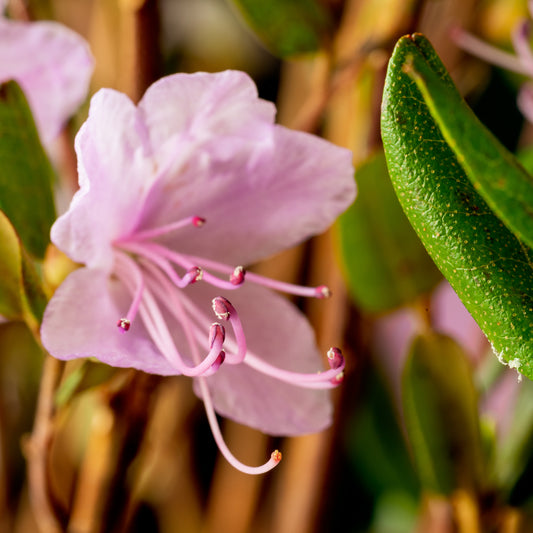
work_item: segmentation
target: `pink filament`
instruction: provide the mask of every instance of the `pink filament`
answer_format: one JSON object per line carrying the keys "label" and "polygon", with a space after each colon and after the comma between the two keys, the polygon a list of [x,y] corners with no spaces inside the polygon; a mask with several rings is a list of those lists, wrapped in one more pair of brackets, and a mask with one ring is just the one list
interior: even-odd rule
{"label": "pink filament", "polygon": [[[154,296],[145,283],[142,298],[138,310],[147,330],[161,353],[181,374],[192,377],[201,375],[210,370],[213,364],[221,365],[217,360],[222,350],[223,336],[217,335],[206,357],[195,366],[187,366],[176,347]],[[142,276],[142,272],[135,262],[125,254],[120,254],[121,259],[117,265],[121,278],[128,289],[132,291],[131,276],[126,275],[127,271],[137,272],[134,277]],[[178,304],[178,312],[183,309],[179,300],[172,292],[165,292],[161,299],[168,309],[178,321],[183,324],[176,310],[171,304]],[[152,284],[156,292],[160,291],[160,286],[157,282]]]}
{"label": "pink filament", "polygon": [[[308,297],[324,298],[330,296],[329,289],[323,285],[315,287],[302,286],[279,281],[248,271],[246,271],[245,278],[247,281],[251,281],[255,283],[275,290],[299,296]],[[188,256],[190,260],[205,268],[209,268],[222,273],[226,273],[231,276],[234,272],[236,268],[225,264],[195,256]]]}
{"label": "pink filament", "polygon": [[525,65],[521,58],[509,53],[503,51],[491,45],[463,30],[459,28],[454,28],[451,34],[452,38],[457,45],[464,50],[477,57],[494,65],[526,75],[532,75],[527,65]]}
{"label": "pink filament", "polygon": [[179,229],[192,225],[199,228],[205,224],[205,219],[197,216],[191,216],[169,224],[159,227],[142,231],[138,231],[127,237],[117,240],[116,244],[134,241],[141,241],[164,235]]}
{"label": "pink filament", "polygon": [[224,440],[217,420],[208,386],[205,378],[199,376],[198,380],[200,387],[201,393],[211,430],[216,443],[220,451],[225,458],[233,467],[242,472],[247,474],[256,475],[265,473],[273,469],[280,462],[281,458],[279,452],[273,452],[270,459],[262,465],[257,467],[248,466],[241,462],[232,454]]}

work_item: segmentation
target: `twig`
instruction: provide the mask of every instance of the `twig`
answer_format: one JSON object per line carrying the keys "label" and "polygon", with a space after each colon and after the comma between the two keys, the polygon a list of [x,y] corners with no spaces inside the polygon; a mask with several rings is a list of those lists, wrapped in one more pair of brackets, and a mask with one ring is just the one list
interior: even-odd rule
{"label": "twig", "polygon": [[33,432],[25,446],[28,468],[29,496],[37,524],[42,533],[56,533],[61,532],[62,528],[55,514],[49,492],[47,469],[47,461],[52,435],[52,418],[54,411],[54,394],[65,364],[47,354],[44,360],[42,377],[37,406]]}

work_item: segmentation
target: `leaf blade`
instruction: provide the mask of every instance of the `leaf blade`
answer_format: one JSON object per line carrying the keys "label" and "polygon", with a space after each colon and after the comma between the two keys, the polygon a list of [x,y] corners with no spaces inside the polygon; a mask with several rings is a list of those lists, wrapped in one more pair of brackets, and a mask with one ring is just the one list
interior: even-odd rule
{"label": "leaf blade", "polygon": [[415,57],[418,62],[424,62],[437,75],[444,90],[455,91],[451,80],[429,42],[421,36],[402,38],[398,43],[389,64],[383,102],[382,133],[390,175],[401,203],[410,221],[435,262],[487,336],[499,358],[517,369],[529,378],[533,377],[533,252],[508,230],[478,193],[463,169],[455,153],[446,141],[438,125],[432,116],[416,83],[405,71],[404,66]]}
{"label": "leaf blade", "polygon": [[40,142],[31,112],[22,91],[14,81],[10,81],[0,86],[0,169],[0,208],[7,216],[13,225],[25,248],[35,257],[42,259],[49,241],[49,230],[55,218],[55,211],[52,188],[54,173]]}

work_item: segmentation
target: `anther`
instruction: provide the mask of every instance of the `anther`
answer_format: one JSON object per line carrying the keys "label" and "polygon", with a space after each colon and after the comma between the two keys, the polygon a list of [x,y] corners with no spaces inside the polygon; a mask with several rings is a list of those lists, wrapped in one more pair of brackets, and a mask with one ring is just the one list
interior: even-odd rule
{"label": "anther", "polygon": [[210,348],[212,348],[216,340],[218,340],[221,336],[221,342],[223,343],[225,339],[225,328],[221,325],[217,323],[213,323],[211,326],[209,334],[209,344]]}
{"label": "anther", "polygon": [[206,223],[206,219],[203,218],[198,216],[193,216],[192,219],[192,224],[196,227],[201,227]]}
{"label": "anther", "polygon": [[117,327],[118,327],[124,332],[128,331],[130,329],[131,321],[126,318],[122,318],[117,321]]}
{"label": "anther", "polygon": [[331,347],[327,353],[328,362],[331,369],[335,369],[341,367],[344,361],[344,358],[340,349],[335,347]]}
{"label": "anther", "polygon": [[329,381],[334,385],[338,385],[343,382],[344,378],[344,372],[341,372],[338,374],[333,378]]}
{"label": "anther", "polygon": [[244,281],[246,272],[243,266],[237,266],[234,270],[230,277],[230,282],[234,285],[241,285]]}
{"label": "anther", "polygon": [[229,320],[231,313],[235,310],[232,304],[225,298],[221,296],[217,296],[212,301],[212,308],[216,316],[221,320]]}
{"label": "anther", "polygon": [[191,268],[187,271],[187,272],[183,278],[183,281],[186,281],[188,285],[189,284],[193,284],[203,279],[203,271],[200,267],[196,266],[195,266]]}
{"label": "anther", "polygon": [[315,295],[317,298],[324,299],[331,297],[332,293],[330,289],[325,285],[321,285],[315,288]]}
{"label": "anther", "polygon": [[280,462],[282,458],[282,453],[277,449],[273,451],[271,455],[271,459],[276,463],[278,463]]}

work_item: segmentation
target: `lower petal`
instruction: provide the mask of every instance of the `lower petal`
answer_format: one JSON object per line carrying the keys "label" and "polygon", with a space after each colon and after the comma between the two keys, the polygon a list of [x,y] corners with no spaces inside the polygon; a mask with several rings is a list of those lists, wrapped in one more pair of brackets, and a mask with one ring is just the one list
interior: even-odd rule
{"label": "lower petal", "polygon": [[[249,367],[246,362],[236,365],[224,364],[217,373],[206,379],[217,412],[226,417],[272,435],[292,436],[321,431],[331,424],[332,406],[329,390],[308,389],[286,383],[265,375]],[[324,370],[324,364],[316,345],[313,330],[304,315],[286,299],[267,289],[246,283],[241,289],[225,295],[238,310],[245,332],[249,350],[270,364],[290,371],[306,373]],[[205,288],[197,284],[192,290],[200,289],[193,295],[195,302],[210,300]],[[199,386],[195,382],[195,392],[201,397]]]}
{"label": "lower petal", "polygon": [[125,314],[131,299],[123,285],[117,280],[113,280],[103,271],[85,268],[81,268],[70,274],[53,296],[46,308],[41,329],[42,343],[52,356],[64,360],[88,357],[94,357],[110,366],[132,368],[159,375],[174,375],[178,373],[168,362],[154,345],[140,320],[133,321],[130,331],[123,333],[117,326],[117,320]]}

